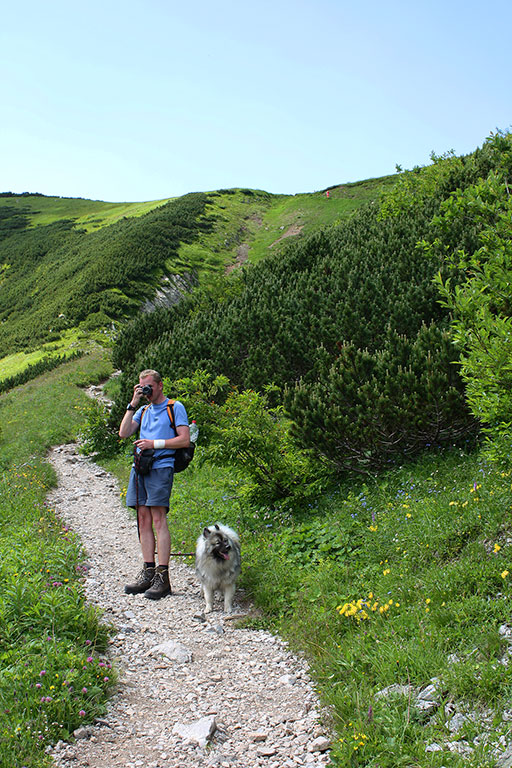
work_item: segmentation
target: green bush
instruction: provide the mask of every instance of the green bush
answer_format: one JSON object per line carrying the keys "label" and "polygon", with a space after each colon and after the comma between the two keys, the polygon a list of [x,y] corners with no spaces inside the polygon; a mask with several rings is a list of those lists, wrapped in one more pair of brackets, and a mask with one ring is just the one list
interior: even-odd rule
{"label": "green bush", "polygon": [[164,392],[171,398],[182,401],[186,408],[189,421],[196,420],[200,433],[199,442],[201,446],[208,446],[213,436],[214,430],[219,418],[219,406],[224,403],[228,394],[232,389],[230,382],[224,375],[214,376],[203,370],[196,370],[189,376],[174,381],[164,378]]}
{"label": "green bush", "polygon": [[262,504],[274,504],[277,500],[292,498],[297,503],[316,495],[325,484],[327,475],[313,458],[311,453],[297,448],[290,436],[290,424],[283,416],[283,407],[269,407],[267,395],[248,390],[243,392],[233,391],[217,411],[218,417],[216,424],[212,426],[212,441],[207,454],[209,460],[222,466],[231,466],[238,471],[243,483],[243,491],[248,500]]}
{"label": "green bush", "polygon": [[455,365],[457,353],[447,332],[432,325],[422,327],[415,338],[389,333],[386,346],[373,354],[345,345],[326,374],[311,385],[301,384],[288,392],[287,409],[293,421],[292,432],[298,444],[307,447],[315,445],[318,451],[340,469],[364,472],[383,468],[391,462],[400,462],[428,447],[447,445],[466,440],[477,427],[466,406],[462,384]]}
{"label": "green bush", "polygon": [[87,407],[83,408],[85,419],[80,428],[77,436],[80,447],[80,453],[87,455],[95,454],[99,458],[108,458],[114,456],[120,451],[121,442],[117,431],[110,425],[109,420],[110,412],[106,405],[96,400],[91,400]]}
{"label": "green bush", "polygon": [[271,505],[282,499],[291,498],[302,501],[316,494],[326,481],[327,474],[309,452],[297,448],[290,436],[290,423],[284,418],[281,406],[273,407],[269,403],[277,388],[268,386],[264,395],[251,390],[240,392],[223,376],[214,376],[203,370],[198,370],[191,376],[172,382],[164,380],[165,391],[176,399],[182,400],[187,409],[189,420],[195,419],[200,430],[199,445],[205,448],[203,457],[213,464],[233,470],[237,485],[237,494],[250,501]]}
{"label": "green bush", "polygon": [[[512,280],[512,205],[510,195],[512,180],[512,134],[497,134],[489,139],[484,148],[485,153],[495,159],[494,166],[487,176],[468,189],[455,192],[443,205],[440,216],[435,220],[436,228],[430,241],[424,243],[426,252],[443,254],[450,268],[463,276],[458,278],[438,276],[437,281],[443,303],[453,314],[453,336],[461,355],[461,372],[466,385],[468,403],[474,416],[482,423],[491,440],[490,453],[494,459],[510,464],[512,453],[512,298],[510,288]],[[465,234],[470,227],[471,239]]]}

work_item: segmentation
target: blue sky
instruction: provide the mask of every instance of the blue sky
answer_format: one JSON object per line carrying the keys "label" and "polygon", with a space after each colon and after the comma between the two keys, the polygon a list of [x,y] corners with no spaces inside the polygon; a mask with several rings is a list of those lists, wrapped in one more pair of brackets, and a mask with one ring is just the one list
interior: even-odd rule
{"label": "blue sky", "polygon": [[28,0],[3,6],[0,34],[2,131],[0,173],[0,191],[29,192],[115,201],[140,201],[237,186],[290,194],[321,189],[331,185],[394,173],[396,163],[406,168],[429,163],[430,152],[470,153],[495,129],[508,130],[512,123],[510,44],[512,5],[509,0],[479,1],[351,2],[344,0],[260,0],[256,4],[231,0],[180,2],[173,0],[90,0],[86,3]]}

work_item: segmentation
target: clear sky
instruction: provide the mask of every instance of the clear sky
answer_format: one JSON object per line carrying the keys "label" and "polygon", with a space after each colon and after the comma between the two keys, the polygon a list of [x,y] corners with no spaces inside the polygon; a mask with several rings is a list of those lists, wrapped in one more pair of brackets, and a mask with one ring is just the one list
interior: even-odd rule
{"label": "clear sky", "polygon": [[459,155],[476,149],[495,128],[506,130],[512,125],[512,84],[510,56],[511,0],[420,0],[403,2],[396,0],[260,0],[251,3],[238,0],[88,0],[87,4],[63,0],[26,0],[3,4],[0,23],[0,76],[1,132],[0,191],[29,192],[114,201],[141,201],[235,186],[288,194],[322,189],[330,185],[393,173],[397,163],[406,168],[427,164],[432,150],[439,154],[452,149]]}

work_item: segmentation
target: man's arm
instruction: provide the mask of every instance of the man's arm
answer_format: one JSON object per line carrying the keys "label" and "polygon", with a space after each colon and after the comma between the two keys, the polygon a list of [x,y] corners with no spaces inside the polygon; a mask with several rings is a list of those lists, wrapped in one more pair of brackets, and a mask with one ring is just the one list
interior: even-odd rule
{"label": "man's arm", "polygon": [[119,430],[119,436],[122,438],[127,438],[134,434],[138,430],[140,425],[137,421],[133,419],[134,411],[130,410],[127,410],[122,420]]}

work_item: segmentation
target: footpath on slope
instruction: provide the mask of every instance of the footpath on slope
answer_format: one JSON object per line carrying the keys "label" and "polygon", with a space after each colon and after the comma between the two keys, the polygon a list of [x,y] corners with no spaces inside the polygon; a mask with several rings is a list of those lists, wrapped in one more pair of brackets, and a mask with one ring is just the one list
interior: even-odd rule
{"label": "footpath on slope", "polygon": [[265,631],[241,629],[221,613],[221,601],[216,602],[214,613],[202,618],[204,606],[193,568],[174,559],[170,567],[173,595],[157,602],[140,595],[124,595],[124,584],[132,580],[141,563],[135,520],[121,502],[117,480],[88,459],[79,455],[74,444],[55,448],[48,457],[58,473],[58,486],[47,499],[60,517],[80,537],[88,556],[88,573],[85,585],[87,601],[103,609],[106,620],[113,621],[117,631],[110,648],[111,659],[119,670],[120,680],[105,717],[75,731],[75,740],[69,743],[60,742],[50,750],[57,768],[140,768],[273,768],[320,767],[329,763],[329,741],[321,724],[319,705],[307,672],[307,663],[290,652],[285,642]]}

